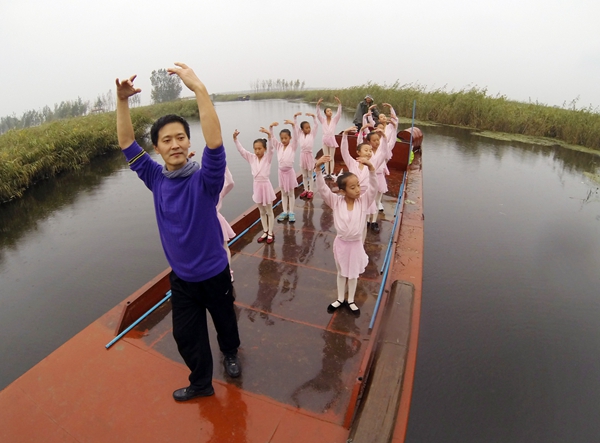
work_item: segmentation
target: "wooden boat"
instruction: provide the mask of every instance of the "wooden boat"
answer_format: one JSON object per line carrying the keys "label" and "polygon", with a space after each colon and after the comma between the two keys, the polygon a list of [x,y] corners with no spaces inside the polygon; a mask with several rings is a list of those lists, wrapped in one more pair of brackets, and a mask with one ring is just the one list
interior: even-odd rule
{"label": "wooden boat", "polygon": [[[409,145],[399,140],[394,150],[395,161],[389,163],[389,193],[384,196],[385,213],[380,216],[380,233],[369,233],[365,246],[371,262],[359,280],[356,298],[363,314],[357,319],[344,308],[328,315],[326,308],[336,295],[336,274],[331,247],[335,236],[331,212],[316,195],[313,201],[296,200],[297,223],[276,225],[274,244],[259,243],[258,207],[252,206],[231,223],[239,235],[231,245],[232,254],[243,372],[239,379],[226,379],[212,330],[211,335],[214,363],[215,396],[178,404],[170,397],[173,390],[186,385],[188,372],[179,356],[171,333],[170,304],[166,299],[169,269],[165,270],[32,368],[0,393],[0,441],[89,442],[119,441],[128,442],[171,441],[226,442],[299,442],[404,441],[416,358],[422,279],[423,225],[421,170],[408,168]],[[105,346],[140,317],[145,317],[107,350]]]}

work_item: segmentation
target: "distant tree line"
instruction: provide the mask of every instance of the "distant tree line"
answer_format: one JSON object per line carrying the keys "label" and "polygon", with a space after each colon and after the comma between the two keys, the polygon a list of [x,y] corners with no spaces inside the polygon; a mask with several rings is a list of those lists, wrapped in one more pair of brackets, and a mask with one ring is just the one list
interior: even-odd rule
{"label": "distant tree line", "polygon": [[[46,105],[42,109],[25,111],[19,118],[14,114],[10,116],[0,117],[0,134],[4,133],[12,129],[21,129],[40,125],[49,122],[57,120],[82,116],[92,113],[99,113],[113,111],[115,108],[115,95],[111,89],[105,94],[99,94],[96,100],[92,104],[89,100],[85,101],[80,97],[75,100],[67,101],[63,101],[59,104],[54,104],[53,108]],[[130,102],[132,106],[139,106],[141,102],[138,94],[132,98]]]}
{"label": "distant tree line", "polygon": [[[82,116],[92,114],[114,111],[116,107],[115,94],[111,89],[105,94],[99,94],[93,102],[84,100],[80,97],[71,101],[63,101],[59,104],[55,104],[53,108],[46,106],[42,109],[25,111],[19,118],[15,114],[8,116],[0,117],[0,135],[12,129],[21,129],[36,126],[56,120]],[[182,87],[179,77],[169,75],[164,68],[157,71],[152,71],[151,78],[152,87],[151,96],[153,103],[160,103],[175,100],[179,97]],[[139,93],[129,98],[130,106],[137,107],[141,105],[141,97]]]}
{"label": "distant tree line", "polygon": [[257,79],[257,80],[250,82],[250,86],[253,91],[258,92],[285,91],[297,91],[304,90],[305,85],[305,81],[295,80],[288,81],[284,79],[275,79],[261,80]]}

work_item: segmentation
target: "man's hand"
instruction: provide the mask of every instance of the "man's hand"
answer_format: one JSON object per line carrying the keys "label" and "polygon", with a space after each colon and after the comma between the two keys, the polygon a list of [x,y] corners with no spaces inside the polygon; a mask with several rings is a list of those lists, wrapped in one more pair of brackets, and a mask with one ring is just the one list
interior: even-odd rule
{"label": "man's hand", "polygon": [[129,78],[121,81],[117,77],[116,82],[117,99],[121,100],[127,100],[129,97],[141,92],[141,88],[134,88],[133,82],[138,75],[134,75]]}
{"label": "man's hand", "polygon": [[204,87],[203,83],[200,80],[191,68],[190,68],[184,63],[177,62],[173,63],[178,67],[172,68],[168,68],[167,71],[170,75],[177,75],[183,82],[191,91],[195,92],[198,87]]}

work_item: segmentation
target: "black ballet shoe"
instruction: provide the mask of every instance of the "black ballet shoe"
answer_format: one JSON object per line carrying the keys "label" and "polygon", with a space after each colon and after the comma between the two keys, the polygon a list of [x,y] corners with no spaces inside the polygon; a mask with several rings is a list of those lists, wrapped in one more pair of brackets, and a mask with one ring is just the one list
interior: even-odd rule
{"label": "black ballet shoe", "polygon": [[338,300],[337,300],[327,306],[327,312],[331,314],[341,306],[342,306],[343,302],[341,302]]}
{"label": "black ballet shoe", "polygon": [[357,317],[360,316],[360,308],[353,302],[349,303],[348,302],[348,306],[353,315]]}

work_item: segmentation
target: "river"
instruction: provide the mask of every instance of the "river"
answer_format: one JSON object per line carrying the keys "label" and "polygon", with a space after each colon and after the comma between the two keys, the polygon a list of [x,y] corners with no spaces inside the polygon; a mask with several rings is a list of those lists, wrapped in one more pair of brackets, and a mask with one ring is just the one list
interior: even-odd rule
{"label": "river", "polygon": [[[534,442],[595,441],[600,434],[600,324],[600,185],[584,175],[596,172],[600,157],[571,150],[483,138],[463,129],[427,126],[424,131],[424,177],[425,245],[423,301],[417,366],[407,442]],[[0,206],[0,389],[9,383],[167,266],[158,238],[150,193],[117,153],[104,156],[79,171],[37,184],[20,200]],[[223,213],[230,220],[251,204],[251,178],[248,164],[243,161],[230,141],[233,129],[240,129],[240,141],[250,150],[259,126],[292,117],[295,112],[314,112],[312,105],[282,101],[217,103],[228,154],[228,163],[237,184],[224,202]],[[200,154],[203,142],[198,122],[192,123],[192,145]],[[337,128],[350,126],[352,113],[345,113]],[[277,181],[274,167],[271,180]]]}

